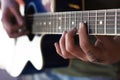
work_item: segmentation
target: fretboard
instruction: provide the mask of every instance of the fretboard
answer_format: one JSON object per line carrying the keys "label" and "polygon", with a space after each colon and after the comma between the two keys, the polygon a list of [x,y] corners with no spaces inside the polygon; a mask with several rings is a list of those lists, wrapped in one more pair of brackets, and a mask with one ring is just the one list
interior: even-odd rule
{"label": "fretboard", "polygon": [[[120,9],[109,9],[107,10],[99,10],[83,11],[76,11],[66,12],[44,13],[39,13],[32,15],[27,16],[27,24],[31,26],[32,26],[32,33],[35,34],[60,34],[64,32],[64,31],[68,31],[75,27],[78,29],[79,27],[79,23],[82,22],[86,22],[87,24],[87,28],[89,35],[120,35]],[[33,23],[31,24],[28,23]]]}

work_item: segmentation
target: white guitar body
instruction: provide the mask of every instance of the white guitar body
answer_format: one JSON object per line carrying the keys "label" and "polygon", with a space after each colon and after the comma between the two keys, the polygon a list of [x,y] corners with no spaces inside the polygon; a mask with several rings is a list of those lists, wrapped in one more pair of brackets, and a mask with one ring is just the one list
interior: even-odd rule
{"label": "white guitar body", "polygon": [[[30,42],[27,36],[23,36],[18,38],[17,39],[16,43],[15,40],[8,37],[8,36],[3,28],[1,27],[3,29],[0,29],[1,30],[0,33],[1,35],[2,33],[0,41],[1,46],[0,59],[0,68],[5,69],[10,75],[15,77],[19,75],[20,75],[20,74],[26,65],[29,60],[37,70],[40,70],[42,68],[43,64],[43,60],[40,46],[41,42],[43,36],[35,36],[33,40],[31,41]],[[5,42],[5,45],[2,43]]]}
{"label": "white guitar body", "polygon": [[[32,41],[29,40],[28,36],[23,36],[16,39],[17,40],[9,38],[4,29],[2,28],[0,32],[1,35],[0,44],[2,44],[0,48],[1,48],[0,57],[0,68],[5,69],[10,75],[15,77],[20,75],[23,71],[23,70],[28,62],[31,62],[35,69],[40,70],[44,68],[62,67],[64,67],[68,66],[68,62],[70,61],[64,59],[58,55],[56,53],[55,49],[52,48],[54,48],[54,44],[56,37],[54,39],[53,37],[48,39],[46,39],[43,37],[47,35],[40,35],[42,36],[35,35]],[[30,12],[39,13],[40,11],[39,7],[40,8],[43,7],[43,4],[51,5],[47,2],[52,2],[49,0],[25,0],[25,5],[26,3],[25,10],[26,11]],[[46,7],[48,8],[42,8],[43,13],[44,11],[44,9],[50,10],[51,7],[47,6]],[[2,43],[4,43],[6,44],[4,47]],[[31,10],[30,8],[32,8],[32,12]],[[45,40],[49,40],[49,44],[48,41]],[[30,72],[26,73],[29,74],[29,73]],[[41,2],[44,1],[46,2]],[[31,68],[33,69],[32,66]],[[36,6],[37,4],[37,8]],[[42,6],[39,6],[40,5]]]}
{"label": "white guitar body", "polygon": [[[5,31],[2,27],[0,27],[1,29],[0,34],[3,34],[1,35],[0,44],[2,44],[1,46],[0,59],[0,68],[5,69],[10,75],[15,77],[19,75],[20,75],[21,71],[22,72],[28,61],[30,61],[37,70],[41,70],[41,69],[43,66],[43,61],[42,54],[40,46],[42,39],[43,36],[35,36],[33,40],[31,41],[29,40],[27,36],[23,36],[16,39],[18,40],[16,42],[15,39],[13,39],[9,38]],[[36,9],[34,3],[30,3],[30,6],[34,6],[34,9]],[[4,44],[8,46],[4,46],[3,47],[3,42],[4,42],[6,43]],[[28,6],[29,8],[29,5]]]}
{"label": "white guitar body", "polygon": [[15,52],[14,52],[11,62],[10,66],[8,66],[8,70],[7,71],[13,76],[18,76],[22,71],[26,65],[26,64],[29,60],[37,70],[38,70],[42,69],[43,63],[42,53],[41,51],[40,44],[42,37],[35,36],[33,40],[34,41],[29,41],[28,37],[26,36],[24,36],[19,38],[18,37],[16,45],[14,49]]}

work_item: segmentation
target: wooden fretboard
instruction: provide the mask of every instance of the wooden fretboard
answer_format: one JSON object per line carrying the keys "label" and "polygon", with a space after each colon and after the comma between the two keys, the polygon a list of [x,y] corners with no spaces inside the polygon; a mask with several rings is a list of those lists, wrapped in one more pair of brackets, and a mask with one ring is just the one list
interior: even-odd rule
{"label": "wooden fretboard", "polygon": [[65,12],[45,13],[39,13],[32,15],[27,16],[27,23],[32,23],[32,33],[35,34],[60,34],[64,32],[62,31],[68,30],[66,31],[71,30],[71,28],[75,27],[79,28],[79,23],[82,22],[87,22],[88,28],[88,33],[91,35],[120,35],[120,9],[110,9],[106,10],[99,10],[83,11],[79,11]]}

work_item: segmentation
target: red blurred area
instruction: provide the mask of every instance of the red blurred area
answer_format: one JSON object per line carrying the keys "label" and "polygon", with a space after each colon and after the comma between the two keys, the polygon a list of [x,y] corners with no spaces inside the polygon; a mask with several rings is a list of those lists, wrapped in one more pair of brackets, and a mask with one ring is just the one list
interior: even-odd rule
{"label": "red blurred area", "polygon": [[20,4],[24,4],[23,0],[15,0]]}

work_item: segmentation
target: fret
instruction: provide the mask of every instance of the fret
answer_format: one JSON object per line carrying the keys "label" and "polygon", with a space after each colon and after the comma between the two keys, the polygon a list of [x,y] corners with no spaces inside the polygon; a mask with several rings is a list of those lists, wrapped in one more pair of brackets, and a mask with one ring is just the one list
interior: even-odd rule
{"label": "fret", "polygon": [[[34,28],[32,29],[32,31],[35,31],[35,29],[37,29],[37,26],[39,23],[35,22],[34,20],[35,20],[35,17],[34,16],[32,21],[32,18],[29,18],[29,21],[27,22],[27,26],[31,27],[31,26],[34,26]],[[29,25],[31,23],[32,25]],[[34,22],[33,21],[34,21]]]}
{"label": "fret", "polygon": [[43,16],[45,17],[44,26],[44,32],[47,33],[48,33],[48,15]]}
{"label": "fret", "polygon": [[41,28],[40,28],[42,33],[43,31],[44,33],[43,21],[44,23],[44,16],[41,16],[41,20],[43,20],[39,23],[41,24]]}
{"label": "fret", "polygon": [[88,18],[87,27],[88,29],[87,30],[88,34],[90,32],[89,29],[90,31],[89,23],[90,19],[89,21],[90,14],[89,16],[89,10],[88,13]]}
{"label": "fret", "polygon": [[50,19],[51,23],[50,27],[49,31],[50,29],[51,35],[53,33],[54,21],[54,16],[53,15],[55,14],[50,14]]}
{"label": "fret", "polygon": [[76,27],[76,23],[75,12],[69,12],[68,16],[69,14],[69,26],[68,24],[69,28],[66,30],[70,30],[74,27]]}
{"label": "fret", "polygon": [[82,14],[82,21],[86,23],[87,21],[88,23],[88,11],[84,11]]}
{"label": "fret", "polygon": [[53,23],[51,19],[52,17],[51,13],[49,16],[48,14],[48,31],[49,33],[52,32],[52,27]]}
{"label": "fret", "polygon": [[106,35],[106,13],[107,11],[105,9],[104,13],[105,11],[104,16],[104,35]]}
{"label": "fret", "polygon": [[56,14],[53,14],[52,17],[52,22],[53,24],[52,29],[52,33],[56,32],[55,31],[56,21],[56,16],[55,18]]}
{"label": "fret", "polygon": [[97,11],[95,11],[95,15],[96,13],[95,18],[95,33],[96,35],[98,31],[97,26]]}
{"label": "fret", "polygon": [[[82,14],[82,19],[84,23],[88,23],[88,15],[89,11],[84,11]],[[89,30],[89,26],[87,30],[88,32]]]}
{"label": "fret", "polygon": [[56,33],[56,27],[58,24],[58,13],[55,13],[54,18],[54,22],[53,33]]}
{"label": "fret", "polygon": [[117,10],[117,34],[120,34],[120,10]]}
{"label": "fret", "polygon": [[48,29],[49,31],[47,32],[52,32],[53,22],[51,19],[52,19],[52,15],[51,13],[48,17],[49,21],[48,19],[49,22],[47,23],[49,24]]}
{"label": "fret", "polygon": [[115,11],[115,35],[117,35],[117,8]]}
{"label": "fret", "polygon": [[115,22],[115,11],[111,10],[107,10],[106,15],[106,33],[109,34],[115,34],[115,24],[114,26]]}
{"label": "fret", "polygon": [[53,33],[55,33],[59,31],[58,28],[60,21],[59,14],[57,13],[53,16],[55,16],[54,21],[54,29],[53,27],[54,31]]}
{"label": "fret", "polygon": [[75,12],[71,12],[71,20],[70,25],[71,23],[70,27],[70,31],[73,27],[76,27],[76,16]]}
{"label": "fret", "polygon": [[65,29],[68,31],[71,29],[71,18],[72,20],[71,12],[69,12],[65,15],[67,16],[66,20],[66,24],[67,24]]}
{"label": "fret", "polygon": [[83,12],[81,12],[81,22],[83,22]]}
{"label": "fret", "polygon": [[95,17],[96,13],[94,11],[90,11],[89,14],[89,34],[95,34]]}
{"label": "fret", "polygon": [[79,28],[79,23],[82,22],[81,18],[83,17],[81,15],[82,13],[78,11],[76,13],[76,26],[78,30]]}
{"label": "fret", "polygon": [[61,33],[65,30],[63,30],[66,26],[66,21],[65,12],[61,12],[63,13],[60,15],[62,15],[62,19],[60,20],[62,20],[61,25],[59,28],[60,33]]}
{"label": "fret", "polygon": [[74,16],[74,20],[75,24],[74,22],[74,27],[77,27],[77,19],[76,12],[73,13],[75,17]]}
{"label": "fret", "polygon": [[56,31],[55,30],[57,23],[57,18],[56,14],[58,13],[56,13],[52,15],[53,17],[53,21],[52,19],[53,23],[53,27],[52,28],[53,32],[51,33],[55,33]]}
{"label": "fret", "polygon": [[59,14],[59,19],[60,23],[58,27],[59,34],[61,32],[62,24],[63,20],[62,22],[62,14]]}
{"label": "fret", "polygon": [[59,31],[58,28],[59,25],[60,27],[61,17],[59,15],[61,14],[58,13],[54,14],[56,15],[55,26],[54,31],[55,33]]}
{"label": "fret", "polygon": [[[33,17],[33,21],[31,17],[30,22],[28,24],[32,23],[32,25],[34,27],[32,30],[32,31],[37,31],[38,28],[41,32],[43,32],[43,28],[41,28],[37,26],[41,26],[41,27],[43,26],[42,23],[43,20],[42,19],[44,19],[42,18],[44,16],[40,17],[41,19],[39,20],[39,18],[35,16]],[[31,21],[32,20],[32,21]]]}
{"label": "fret", "polygon": [[104,11],[97,11],[97,32],[98,34],[102,34],[103,36],[104,32],[104,15],[105,15]]}
{"label": "fret", "polygon": [[53,33],[54,21],[53,22],[54,18],[52,17],[54,17],[52,13],[51,12],[48,18],[49,18],[49,23],[48,21],[49,26],[48,31],[49,29],[49,33]]}
{"label": "fret", "polygon": [[46,32],[47,27],[47,20],[46,22],[47,18],[48,17],[44,16],[43,25],[44,29],[43,27],[43,33],[45,31],[46,34],[47,30]]}
{"label": "fret", "polygon": [[63,17],[65,21],[63,22],[65,22],[64,27],[62,26],[60,27],[63,27],[62,30],[61,34],[62,32],[63,34],[63,31],[67,30],[67,29],[69,26],[69,16],[67,12],[65,12],[65,17]]}

